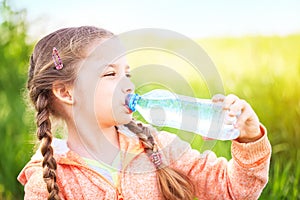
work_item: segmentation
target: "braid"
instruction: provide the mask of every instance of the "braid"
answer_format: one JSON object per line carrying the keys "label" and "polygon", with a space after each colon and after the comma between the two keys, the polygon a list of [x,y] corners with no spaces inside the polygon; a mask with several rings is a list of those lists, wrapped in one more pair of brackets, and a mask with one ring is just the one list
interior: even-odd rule
{"label": "braid", "polygon": [[[194,199],[194,189],[193,185],[190,180],[187,176],[181,173],[174,170],[167,166],[162,166],[163,164],[154,159],[155,160],[151,159],[154,164],[157,168],[157,174],[156,172],[158,184],[159,189],[165,200],[190,200]],[[150,158],[154,154],[155,154],[157,150],[157,146],[151,133],[151,129],[142,125],[141,122],[137,124],[133,121],[126,125],[127,127],[138,136],[144,147],[145,151]]]}
{"label": "braid", "polygon": [[37,115],[36,117],[38,130],[37,128],[37,135],[38,139],[42,142],[41,145],[41,152],[44,158],[42,165],[44,169],[43,172],[43,176],[44,180],[47,185],[47,189],[49,193],[48,200],[59,200],[60,198],[58,195],[59,191],[58,184],[57,186],[56,179],[56,172],[57,164],[53,156],[53,149],[51,146],[52,138],[51,127],[51,123],[49,118],[50,112],[49,113],[48,103],[49,95],[47,91],[43,91],[38,95],[36,103]]}

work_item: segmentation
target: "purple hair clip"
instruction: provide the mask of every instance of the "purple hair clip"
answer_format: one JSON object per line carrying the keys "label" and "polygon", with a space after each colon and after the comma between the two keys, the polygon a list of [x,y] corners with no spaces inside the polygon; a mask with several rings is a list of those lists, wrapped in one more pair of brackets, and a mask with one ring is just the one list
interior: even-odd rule
{"label": "purple hair clip", "polygon": [[61,59],[58,53],[58,49],[57,51],[56,47],[53,47],[52,57],[55,67],[56,70],[61,70],[63,68],[63,64]]}

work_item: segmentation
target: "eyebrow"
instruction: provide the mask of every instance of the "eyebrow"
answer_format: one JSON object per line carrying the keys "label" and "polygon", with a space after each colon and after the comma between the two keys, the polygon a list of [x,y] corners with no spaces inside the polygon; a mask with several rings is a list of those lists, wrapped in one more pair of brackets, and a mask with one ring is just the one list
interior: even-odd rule
{"label": "eyebrow", "polygon": [[[118,68],[118,65],[114,64],[108,64],[107,67]],[[125,70],[129,70],[130,68],[129,64],[128,66],[127,64],[125,67]]]}

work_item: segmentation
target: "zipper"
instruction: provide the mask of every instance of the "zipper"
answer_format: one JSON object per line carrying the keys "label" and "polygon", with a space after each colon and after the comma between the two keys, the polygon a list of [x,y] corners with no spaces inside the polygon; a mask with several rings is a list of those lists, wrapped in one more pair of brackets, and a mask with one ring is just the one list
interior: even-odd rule
{"label": "zipper", "polygon": [[119,200],[124,200],[124,198],[122,194],[121,185],[121,178],[122,174],[119,170],[118,175],[117,182],[117,186],[114,185],[108,180],[103,176],[96,171],[92,169],[89,168],[89,167],[78,165],[82,167],[83,167],[88,170],[94,173],[103,180],[111,186],[111,188],[113,188],[116,192],[116,199]]}
{"label": "zipper", "polygon": [[124,200],[124,198],[122,194],[120,189],[118,187],[116,191],[117,192],[116,197],[117,195],[117,200]]}
{"label": "zipper", "polygon": [[[87,166],[83,165],[79,163],[70,163],[67,165],[78,166],[76,167],[81,167],[93,173],[108,184],[110,187],[116,191],[116,200],[124,200],[123,193],[122,195],[121,183],[121,179],[122,175],[121,171],[125,170],[128,166],[129,164],[120,171],[118,173],[117,181],[116,185],[113,184],[107,179],[99,173],[96,171]],[[139,154],[135,156],[134,156],[130,162],[132,162]],[[63,164],[62,162],[61,164]]]}
{"label": "zipper", "polygon": [[[125,171],[125,169],[127,169],[130,163],[138,157],[142,152],[139,153],[133,157],[130,161],[126,166],[122,167],[122,170],[120,171],[118,173],[117,181],[116,185],[113,184],[107,179],[99,173],[96,171],[87,166],[83,165],[84,164],[74,162],[70,163],[66,163],[62,162],[61,164],[64,164],[71,165],[84,168],[89,171],[90,171],[95,174],[104,181],[113,189],[116,191],[116,199],[119,200],[124,200],[123,193],[122,195],[121,183],[122,173],[121,171]],[[122,160],[122,162],[124,161],[124,157],[120,159]],[[123,156],[125,156],[124,154]],[[125,152],[124,153],[125,155]]]}
{"label": "zipper", "polygon": [[121,173],[121,171],[125,172],[125,171],[128,167],[130,163],[134,161],[141,153],[140,153],[136,155],[135,155],[126,166],[122,167],[122,170],[120,171],[119,172],[117,180],[117,185],[116,189],[117,193],[117,200],[124,200],[124,198],[122,194],[121,181],[123,173]]}

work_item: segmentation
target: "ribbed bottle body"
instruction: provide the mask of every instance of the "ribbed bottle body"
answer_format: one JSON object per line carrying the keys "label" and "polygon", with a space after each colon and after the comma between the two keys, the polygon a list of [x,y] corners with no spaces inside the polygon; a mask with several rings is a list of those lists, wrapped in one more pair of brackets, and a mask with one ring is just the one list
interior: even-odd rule
{"label": "ribbed bottle body", "polygon": [[231,140],[237,138],[239,134],[239,130],[233,127],[234,119],[230,121],[226,120],[226,111],[222,110],[222,105],[214,103],[210,100],[206,99],[202,99],[178,95],[165,90],[154,90],[142,95],[131,95],[132,100],[127,100],[132,102],[129,106],[133,111],[137,110],[147,122],[156,126],[165,127],[170,127],[187,131],[202,135],[202,136],[220,140]]}

